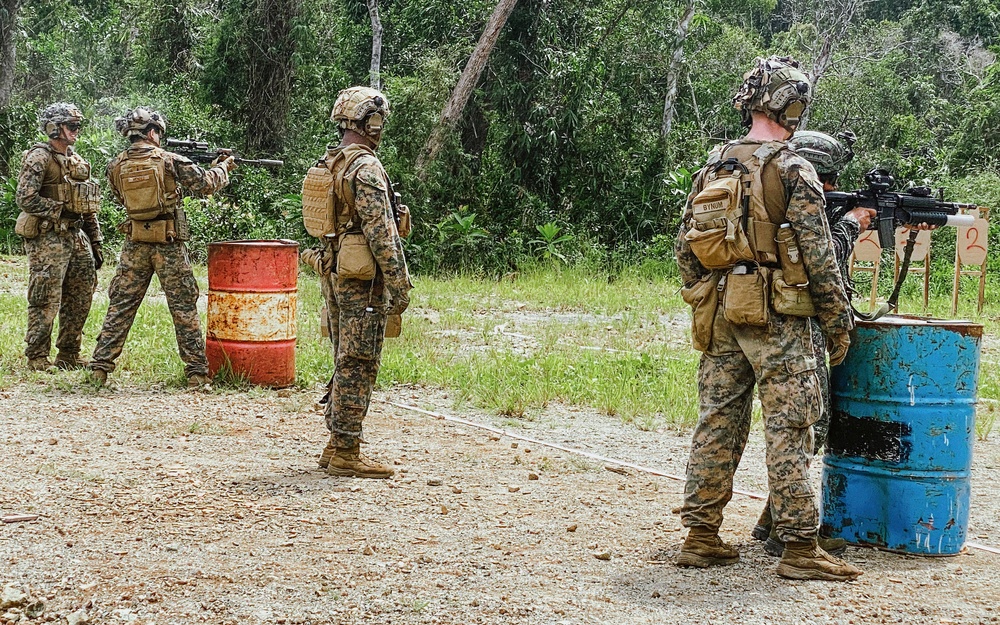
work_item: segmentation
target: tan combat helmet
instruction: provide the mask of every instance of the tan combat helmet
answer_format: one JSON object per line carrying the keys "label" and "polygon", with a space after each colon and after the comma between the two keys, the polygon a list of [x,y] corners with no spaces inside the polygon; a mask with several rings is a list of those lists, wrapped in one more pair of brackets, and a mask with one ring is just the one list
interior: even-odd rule
{"label": "tan combat helmet", "polygon": [[58,102],[49,105],[42,110],[38,116],[39,130],[51,139],[56,139],[59,135],[59,125],[71,123],[82,124],[84,120],[84,115],[76,105],[64,102]]}
{"label": "tan combat helmet", "polygon": [[166,126],[166,120],[163,115],[146,107],[138,107],[126,113],[123,117],[116,118],[114,121],[116,131],[127,138],[131,138],[135,136],[145,136],[150,127],[154,127],[158,129],[161,135],[165,134]]}
{"label": "tan combat helmet", "polygon": [[370,139],[377,147],[381,140],[383,125],[390,113],[388,100],[385,95],[377,90],[367,87],[357,86],[343,90],[339,93],[332,110],[330,118],[342,130],[352,130]]}
{"label": "tan combat helmet", "polygon": [[794,132],[804,111],[811,101],[812,89],[809,79],[801,68],[800,63],[790,57],[772,56],[767,58],[756,58],[755,66],[744,75],[744,81],[733,100],[735,108],[741,112],[743,126],[747,127],[751,125],[751,111],[762,112],[790,132]]}

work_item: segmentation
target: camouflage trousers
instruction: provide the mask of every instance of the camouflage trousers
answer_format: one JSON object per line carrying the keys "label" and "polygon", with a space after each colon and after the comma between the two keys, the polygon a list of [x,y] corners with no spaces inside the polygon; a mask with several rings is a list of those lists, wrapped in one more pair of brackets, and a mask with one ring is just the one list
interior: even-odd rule
{"label": "camouflage trousers", "polygon": [[764,419],[768,479],[778,537],[784,541],[810,540],[817,534],[818,512],[809,477],[809,465],[814,449],[813,425],[820,416],[820,394],[809,319],[773,314],[768,327],[736,326],[723,320],[720,309],[715,322],[712,346],[702,355],[698,373],[699,395],[699,420],[694,432],[687,470],[684,501],[681,511],[682,525],[718,530],[723,520],[723,509],[732,497],[733,479],[749,435],[754,386],[758,387]]}
{"label": "camouflage trousers", "polygon": [[59,331],[56,343],[59,356],[76,357],[80,351],[83,329],[91,307],[96,284],[96,273],[89,238],[79,228],[61,232],[50,230],[23,242],[29,260],[28,315],[25,356],[29,359],[48,358],[51,350],[51,332],[57,315],[59,320]]}
{"label": "camouflage trousers", "polygon": [[810,318],[813,343],[813,349],[817,364],[816,372],[822,400],[821,409],[821,416],[813,426],[815,438],[814,453],[818,454],[825,445],[828,438],[832,412],[832,405],[830,371],[826,361],[827,352],[826,341],[818,322],[815,318]]}
{"label": "camouflage trousers", "polygon": [[331,440],[336,447],[350,447],[362,440],[363,421],[367,413],[380,365],[385,332],[387,303],[380,272],[373,281],[365,281],[339,278],[335,275],[321,276],[327,283],[323,289],[327,299],[329,326],[335,362],[335,368],[329,386],[329,398],[325,407],[326,424],[331,433]]}
{"label": "camouflage trousers", "polygon": [[208,366],[197,307],[199,292],[197,282],[193,274],[186,246],[183,242],[165,243],[148,243],[125,241],[116,272],[109,286],[109,307],[92,360],[92,368],[112,372],[115,368],[115,361],[120,355],[140,305],[144,298],[153,275],[157,275],[172,317],[180,357],[185,364],[185,376],[208,375]]}

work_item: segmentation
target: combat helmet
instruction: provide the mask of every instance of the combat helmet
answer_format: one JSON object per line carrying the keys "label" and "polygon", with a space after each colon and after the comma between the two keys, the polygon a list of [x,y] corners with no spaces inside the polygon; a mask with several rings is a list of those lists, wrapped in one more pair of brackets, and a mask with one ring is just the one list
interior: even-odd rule
{"label": "combat helmet", "polygon": [[330,119],[342,130],[353,130],[369,138],[377,146],[380,142],[383,125],[390,112],[388,99],[379,91],[368,87],[356,86],[340,91],[332,109]]}
{"label": "combat helmet", "polygon": [[84,120],[84,115],[76,105],[64,102],[58,102],[49,105],[40,112],[38,118],[39,130],[51,139],[56,139],[59,135],[59,126],[63,124],[72,123],[82,123]]}
{"label": "combat helmet", "polygon": [[790,141],[790,146],[801,156],[810,162],[820,176],[831,176],[836,177],[853,158],[854,154],[852,147],[856,139],[855,134],[849,131],[838,133],[837,138],[821,132],[813,131],[796,131]]}
{"label": "combat helmet", "polygon": [[760,111],[790,132],[794,132],[804,111],[811,101],[812,95],[811,82],[802,69],[800,63],[790,57],[771,56],[767,58],[756,58],[754,67],[744,75],[744,81],[733,100],[735,108],[741,112],[742,122],[745,127],[751,127],[751,111]]}
{"label": "combat helmet", "polygon": [[161,135],[165,134],[166,126],[166,120],[163,115],[147,107],[138,107],[124,114],[124,116],[114,119],[115,128],[118,132],[127,138],[131,138],[135,136],[144,136],[150,127],[154,127],[158,129]]}

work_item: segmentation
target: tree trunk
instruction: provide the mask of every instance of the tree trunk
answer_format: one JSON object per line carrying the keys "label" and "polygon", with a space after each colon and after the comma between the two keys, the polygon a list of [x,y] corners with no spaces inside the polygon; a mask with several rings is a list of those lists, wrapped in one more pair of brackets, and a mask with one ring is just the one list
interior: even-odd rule
{"label": "tree trunk", "polygon": [[382,47],[382,40],[383,28],[379,17],[377,0],[367,0],[367,4],[373,32],[371,61],[370,70],[370,84],[371,88],[381,91],[382,87],[380,73],[380,66]]}
{"label": "tree trunk", "polygon": [[246,65],[248,89],[244,106],[244,114],[248,130],[246,144],[248,151],[255,154],[274,154],[280,152],[283,146],[291,102],[291,91],[293,75],[293,58],[297,46],[292,31],[295,19],[301,9],[301,0],[251,0],[248,33],[255,33],[247,48],[249,57]]}
{"label": "tree trunk", "polygon": [[473,91],[504,26],[516,4],[517,0],[499,0],[491,16],[487,25],[443,110],[439,121],[433,130],[418,160],[417,167],[418,174],[421,179],[426,175],[426,168],[436,157],[444,143],[448,132],[456,125]]}
{"label": "tree trunk", "polygon": [[0,114],[5,113],[12,94],[16,64],[17,16],[22,0],[0,0]]}
{"label": "tree trunk", "polygon": [[678,83],[681,71],[684,54],[684,46],[694,14],[695,8],[693,0],[689,0],[677,25],[675,33],[674,49],[667,72],[667,89],[664,102],[664,107],[661,128],[661,138],[666,138],[670,133],[675,112],[678,89]]}

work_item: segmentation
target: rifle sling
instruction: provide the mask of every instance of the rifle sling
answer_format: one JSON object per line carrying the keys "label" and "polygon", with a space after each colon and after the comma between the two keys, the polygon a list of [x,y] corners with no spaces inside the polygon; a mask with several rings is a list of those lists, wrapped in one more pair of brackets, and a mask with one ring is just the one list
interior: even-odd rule
{"label": "rifle sling", "polygon": [[880,307],[871,313],[862,313],[852,306],[852,309],[856,318],[866,321],[874,321],[897,309],[898,305],[898,300],[903,282],[908,272],[914,246],[918,233],[916,229],[911,230],[904,248],[903,258],[900,265],[900,270],[895,282],[893,290],[887,302],[883,303]]}

